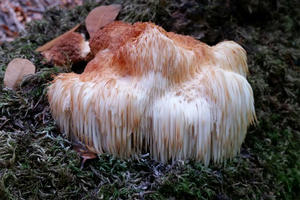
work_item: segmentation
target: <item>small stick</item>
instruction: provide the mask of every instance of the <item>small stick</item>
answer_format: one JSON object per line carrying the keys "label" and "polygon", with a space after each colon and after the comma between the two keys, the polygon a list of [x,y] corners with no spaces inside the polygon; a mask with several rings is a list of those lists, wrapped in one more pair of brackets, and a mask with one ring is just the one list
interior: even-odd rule
{"label": "small stick", "polygon": [[43,5],[41,4],[39,0],[33,0],[33,1],[39,8],[42,12],[46,10],[45,9]]}
{"label": "small stick", "polygon": [[5,120],[0,126],[0,128],[1,130],[3,126],[9,121],[11,120],[9,119]]}
{"label": "small stick", "polygon": [[31,7],[27,7],[26,10],[29,11],[41,13],[45,12],[44,11],[38,8]]}
{"label": "small stick", "polygon": [[16,16],[16,14],[12,8],[8,3],[8,1],[5,1],[5,5],[4,5],[8,10],[8,11],[14,22],[18,30],[18,32],[26,32],[24,27],[19,21]]}
{"label": "small stick", "polygon": [[59,36],[48,42],[42,46],[36,49],[35,51],[40,52],[42,52],[51,48],[56,44],[56,42],[60,40],[60,39],[73,32],[81,25],[79,24],[78,24],[70,30]]}

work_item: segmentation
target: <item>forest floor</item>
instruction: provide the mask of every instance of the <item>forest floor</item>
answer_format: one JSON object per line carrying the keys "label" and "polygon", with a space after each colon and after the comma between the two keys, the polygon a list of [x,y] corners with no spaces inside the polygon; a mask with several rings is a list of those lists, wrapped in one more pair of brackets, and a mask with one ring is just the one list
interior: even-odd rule
{"label": "forest floor", "polygon": [[[218,1],[152,0],[148,1],[136,0],[107,0],[102,2],[84,1],[83,5],[67,10],[57,7],[46,10],[41,20],[35,20],[26,25],[26,32],[11,42],[3,42],[0,48],[0,199],[207,199],[299,199],[300,193],[300,34],[300,3],[296,0],[278,0],[260,1],[232,0]],[[83,22],[90,10],[99,5],[120,3],[123,7],[117,19],[129,22],[144,21],[151,21],[170,31],[192,36],[211,45],[224,40],[234,40],[243,46],[248,54],[248,62],[250,73],[248,79],[254,91],[256,111],[259,123],[249,128],[248,133],[239,155],[223,164],[210,164],[207,168],[200,162],[189,161],[170,164],[163,164],[153,161],[146,154],[136,158],[124,160],[108,155],[102,155],[97,159],[89,161],[80,170],[80,158],[65,137],[60,132],[51,116],[46,96],[47,87],[55,74],[62,72],[61,68],[42,63],[42,56],[33,50],[78,24]],[[12,59],[17,57],[26,58],[32,61],[37,68],[37,73],[24,79],[19,90],[14,91],[3,88],[3,79],[6,66]]]}
{"label": "forest floor", "polygon": [[2,0],[0,3],[0,43],[12,41],[20,35],[28,33],[26,29],[25,30],[25,25],[33,20],[37,20],[41,19],[44,12],[48,9],[56,7],[67,8],[71,8],[80,5],[84,2],[81,0],[9,0]]}

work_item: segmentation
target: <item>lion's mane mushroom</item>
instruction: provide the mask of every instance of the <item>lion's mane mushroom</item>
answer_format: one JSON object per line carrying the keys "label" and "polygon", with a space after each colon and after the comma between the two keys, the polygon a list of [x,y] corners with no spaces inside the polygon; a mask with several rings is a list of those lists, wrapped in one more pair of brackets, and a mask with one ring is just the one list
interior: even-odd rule
{"label": "lion's mane mushroom", "polygon": [[70,32],[67,34],[63,35],[59,38],[58,39],[52,47],[42,52],[42,54],[48,62],[52,62],[57,65],[65,65],[69,62],[75,63],[81,61],[85,60],[85,59],[88,54],[90,50],[89,44],[85,40],[84,36],[82,34],[75,32]]}
{"label": "lion's mane mushroom", "polygon": [[89,62],[83,74],[65,73],[57,76],[49,88],[48,95],[52,113],[62,131],[67,134],[70,138],[78,140],[85,144],[90,151],[100,154],[105,152],[124,157],[148,151],[153,158],[164,162],[170,160],[192,159],[201,160],[207,165],[211,160],[218,163],[237,154],[247,132],[247,126],[256,121],[252,89],[246,79],[248,69],[246,61],[246,52],[240,45],[230,41],[222,42],[214,46],[209,46],[190,37],[169,32],[151,23],[136,23],[131,25],[120,22],[115,22],[98,31],[90,41],[91,51],[95,54],[95,58]]}

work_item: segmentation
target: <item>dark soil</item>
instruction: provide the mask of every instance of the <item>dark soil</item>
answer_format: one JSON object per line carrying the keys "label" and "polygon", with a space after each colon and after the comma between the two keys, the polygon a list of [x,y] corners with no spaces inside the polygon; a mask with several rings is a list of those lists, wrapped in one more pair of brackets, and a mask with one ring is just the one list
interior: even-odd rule
{"label": "dark soil", "polygon": [[[86,1],[84,5],[70,10],[52,9],[45,12],[43,20],[34,21],[27,25],[27,34],[10,43],[3,43],[0,48],[0,199],[206,199],[297,199],[300,195],[300,58],[300,4],[298,0],[270,0],[262,1],[256,0],[192,1],[178,0],[122,1],[123,8],[118,19],[130,22],[141,21],[152,21],[170,31],[190,35],[212,45],[224,40],[235,40],[247,50],[250,74],[248,79],[254,91],[256,110],[259,122],[257,126],[250,127],[239,156],[221,165],[212,164],[206,168],[202,163],[191,161],[168,164],[161,164],[149,159],[147,154],[133,159],[123,160],[107,155],[101,155],[98,159],[86,162],[84,169],[80,169],[80,158],[72,149],[70,144],[59,131],[51,116],[46,96],[47,85],[54,75],[62,71],[62,69],[42,62],[42,57],[33,50],[66,31],[84,20],[89,11],[97,5],[121,2],[111,0],[100,3]],[[9,61],[18,56],[31,60],[37,66],[37,73],[24,79],[18,91],[4,90],[3,81],[4,71]]]}

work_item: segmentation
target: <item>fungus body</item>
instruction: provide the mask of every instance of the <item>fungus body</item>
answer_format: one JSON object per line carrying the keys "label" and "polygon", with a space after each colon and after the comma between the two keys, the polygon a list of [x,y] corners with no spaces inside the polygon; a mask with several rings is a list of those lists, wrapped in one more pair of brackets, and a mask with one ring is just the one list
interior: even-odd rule
{"label": "fungus body", "polygon": [[248,125],[256,121],[252,88],[245,78],[248,71],[245,50],[235,42],[228,41],[222,42],[214,46],[209,46],[191,37],[168,32],[151,23],[136,23],[132,25],[119,22],[114,22],[99,30],[90,41],[90,45],[94,58],[90,61],[82,74],[66,73],[58,75],[49,87],[48,96],[53,116],[64,133],[72,139],[78,140],[85,144],[90,151],[100,154],[105,152],[124,157],[149,151],[152,158],[161,161],[193,159],[203,161],[206,165],[211,161],[220,162],[237,154],[245,137]]}

